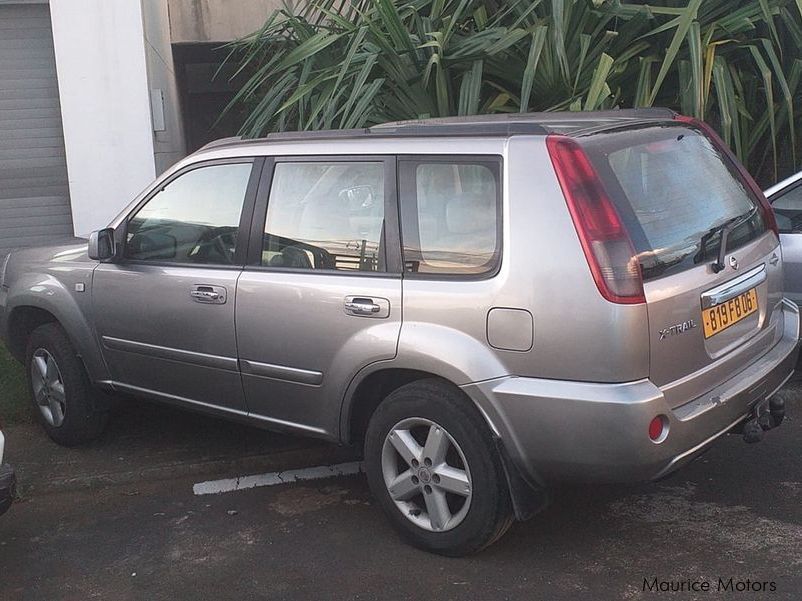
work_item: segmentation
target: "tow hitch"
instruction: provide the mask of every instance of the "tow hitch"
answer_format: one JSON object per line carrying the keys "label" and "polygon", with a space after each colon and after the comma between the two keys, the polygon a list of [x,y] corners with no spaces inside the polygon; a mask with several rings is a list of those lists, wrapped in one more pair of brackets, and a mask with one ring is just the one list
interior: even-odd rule
{"label": "tow hitch", "polygon": [[768,402],[757,405],[753,411],[744,423],[742,429],[743,440],[747,443],[756,443],[762,440],[764,432],[777,427],[782,423],[785,415],[785,400],[778,395],[774,395]]}

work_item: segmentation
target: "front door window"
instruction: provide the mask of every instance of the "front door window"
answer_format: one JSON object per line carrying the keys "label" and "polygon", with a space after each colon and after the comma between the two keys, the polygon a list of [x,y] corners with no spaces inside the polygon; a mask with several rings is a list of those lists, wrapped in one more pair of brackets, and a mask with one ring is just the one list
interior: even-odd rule
{"label": "front door window", "polygon": [[183,264],[230,265],[234,263],[238,229],[252,168],[252,162],[202,166],[187,172],[171,181],[132,216],[128,224],[126,247],[126,258],[138,261],[154,261]]}

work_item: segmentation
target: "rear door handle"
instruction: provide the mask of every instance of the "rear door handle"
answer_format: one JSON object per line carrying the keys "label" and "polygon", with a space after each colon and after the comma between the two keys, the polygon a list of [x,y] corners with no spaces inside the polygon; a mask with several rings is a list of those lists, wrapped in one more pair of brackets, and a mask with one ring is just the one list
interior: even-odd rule
{"label": "rear door handle", "polygon": [[225,304],[227,299],[227,293],[225,288],[223,287],[207,285],[196,285],[191,288],[190,294],[191,298],[196,302],[204,304]]}
{"label": "rear door handle", "polygon": [[346,314],[354,316],[374,318],[385,318],[389,316],[390,305],[389,300],[381,298],[375,298],[355,296],[347,296],[344,302],[344,309]]}

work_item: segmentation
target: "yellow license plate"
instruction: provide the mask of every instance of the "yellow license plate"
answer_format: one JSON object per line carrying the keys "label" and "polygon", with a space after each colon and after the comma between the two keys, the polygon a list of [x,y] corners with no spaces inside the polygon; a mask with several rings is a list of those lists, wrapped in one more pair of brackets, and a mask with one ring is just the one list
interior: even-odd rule
{"label": "yellow license plate", "polygon": [[709,338],[714,335],[728,328],[754,313],[758,310],[758,305],[756,289],[754,288],[734,298],[709,308],[703,310],[702,314],[703,320],[704,334],[705,338]]}

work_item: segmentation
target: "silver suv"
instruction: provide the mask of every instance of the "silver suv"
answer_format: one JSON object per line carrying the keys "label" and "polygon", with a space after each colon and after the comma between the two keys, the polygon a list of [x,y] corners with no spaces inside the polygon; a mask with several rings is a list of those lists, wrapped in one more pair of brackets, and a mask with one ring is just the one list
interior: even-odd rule
{"label": "silver suv", "polygon": [[546,505],[548,485],[559,480],[630,481],[660,479],[697,456],[720,436],[735,429],[751,442],[782,420],[784,405],[774,394],[792,374],[797,358],[799,309],[783,297],[781,255],[774,216],[761,191],[719,139],[703,124],[661,109],[604,113],[511,115],[394,123],[356,131],[276,134],[259,141],[228,140],[210,145],[172,168],[86,245],[15,252],[1,267],[0,328],[12,353],[27,366],[33,402],[49,435],[60,444],[75,445],[100,435],[108,414],[103,392],[127,393],[254,424],[364,447],[366,472],[372,491],[396,528],[413,545],[455,556],[479,550],[499,538],[514,518],[525,519]]}

